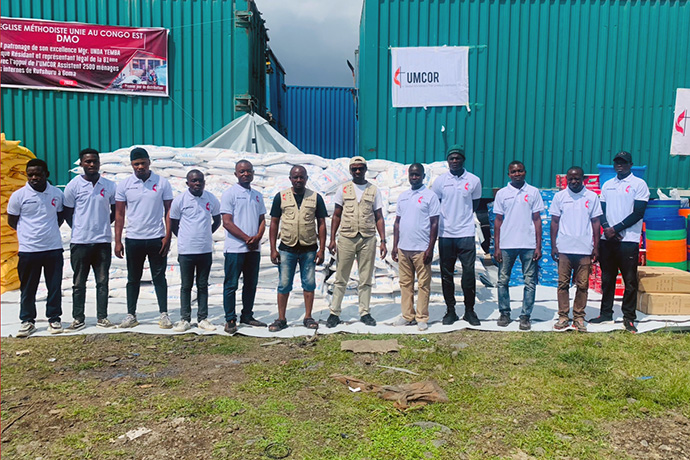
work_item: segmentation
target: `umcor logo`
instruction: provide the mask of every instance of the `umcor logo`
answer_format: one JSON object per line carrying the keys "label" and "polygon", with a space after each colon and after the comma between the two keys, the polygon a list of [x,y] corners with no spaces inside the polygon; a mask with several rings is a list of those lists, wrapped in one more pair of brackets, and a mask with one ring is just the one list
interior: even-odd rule
{"label": "umcor logo", "polygon": [[439,83],[440,72],[436,71],[428,71],[406,72],[401,71],[401,67],[398,67],[395,72],[393,78],[393,83],[401,88],[402,86],[401,76],[404,76],[403,79],[406,85],[418,85]]}

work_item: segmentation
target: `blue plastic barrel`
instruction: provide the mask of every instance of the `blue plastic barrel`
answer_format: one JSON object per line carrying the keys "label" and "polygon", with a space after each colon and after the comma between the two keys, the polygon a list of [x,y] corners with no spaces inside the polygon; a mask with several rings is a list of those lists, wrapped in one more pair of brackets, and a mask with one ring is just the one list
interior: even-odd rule
{"label": "blue plastic barrel", "polygon": [[[616,176],[616,173],[613,165],[606,165],[598,164],[600,187],[603,187],[603,184],[610,179]],[[646,165],[642,166],[632,166],[631,170],[634,175],[639,178],[644,179],[647,167]]]}
{"label": "blue plastic barrel", "polygon": [[644,220],[645,222],[653,219],[664,219],[678,216],[678,212],[680,208],[680,200],[650,200],[645,211]]}
{"label": "blue plastic barrel", "polygon": [[686,229],[686,220],[684,217],[675,215],[677,216],[661,219],[652,219],[645,222],[646,228],[648,230],[679,230]]}

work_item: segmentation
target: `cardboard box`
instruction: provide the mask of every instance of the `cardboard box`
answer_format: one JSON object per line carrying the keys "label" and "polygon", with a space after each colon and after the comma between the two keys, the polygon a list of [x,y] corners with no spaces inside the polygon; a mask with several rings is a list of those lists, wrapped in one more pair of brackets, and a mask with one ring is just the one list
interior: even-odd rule
{"label": "cardboard box", "polygon": [[675,268],[669,267],[644,266],[638,268],[639,292],[646,292],[669,293],[683,293],[690,294],[690,272],[683,271]]}
{"label": "cardboard box", "polygon": [[690,315],[690,294],[666,293],[644,293],[640,292],[638,296],[638,304],[637,309],[645,314],[662,315]]}

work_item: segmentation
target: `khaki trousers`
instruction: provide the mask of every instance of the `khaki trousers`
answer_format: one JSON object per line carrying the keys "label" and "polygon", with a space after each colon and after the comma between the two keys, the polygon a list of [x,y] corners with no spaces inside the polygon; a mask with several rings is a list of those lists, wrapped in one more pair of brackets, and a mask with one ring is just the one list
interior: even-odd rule
{"label": "khaki trousers", "polygon": [[340,316],[341,306],[354,261],[357,261],[359,273],[358,295],[359,299],[359,315],[363,316],[370,313],[370,303],[372,287],[372,280],[375,268],[374,264],[376,253],[376,236],[364,237],[359,233],[354,239],[338,235],[337,246],[337,257],[336,276],[330,310],[333,315]]}
{"label": "khaki trousers", "polygon": [[[399,282],[401,290],[401,308],[403,318],[408,321],[416,320],[418,322],[428,322],[429,314],[429,302],[431,278],[431,265],[424,265],[424,251],[410,251],[398,250]],[[414,288],[415,272],[418,278],[418,299],[416,313],[414,306]]]}
{"label": "khaki trousers", "polygon": [[588,297],[589,278],[591,263],[591,256],[587,255],[574,255],[559,253],[558,276],[559,274],[557,293],[559,319],[567,319],[569,316],[569,292],[571,276],[573,276],[576,286],[576,292],[573,304],[573,319],[584,319],[585,315],[585,309]]}

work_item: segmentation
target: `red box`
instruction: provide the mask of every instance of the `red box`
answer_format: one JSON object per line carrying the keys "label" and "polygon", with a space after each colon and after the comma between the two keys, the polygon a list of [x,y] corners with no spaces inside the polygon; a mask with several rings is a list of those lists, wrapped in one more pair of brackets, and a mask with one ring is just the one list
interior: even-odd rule
{"label": "red box", "polygon": [[[595,191],[595,193],[600,194],[600,183],[598,174],[585,174],[583,181],[585,187],[590,190]],[[566,174],[557,174],[556,177],[556,187],[560,190],[564,190],[567,186]]]}

